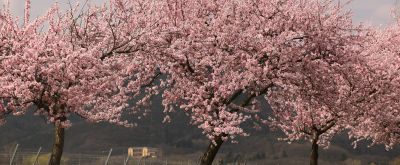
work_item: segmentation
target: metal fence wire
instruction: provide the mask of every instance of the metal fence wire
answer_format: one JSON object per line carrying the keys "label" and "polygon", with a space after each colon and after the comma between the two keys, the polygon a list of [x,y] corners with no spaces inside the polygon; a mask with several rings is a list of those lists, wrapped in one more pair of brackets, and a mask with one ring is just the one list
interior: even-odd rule
{"label": "metal fence wire", "polygon": [[[132,157],[127,154],[129,153],[123,154],[120,152],[113,155],[112,150],[106,151],[93,152],[92,154],[70,153],[64,153],[61,161],[61,165],[196,165],[197,163],[192,160],[169,160],[161,156],[159,157],[141,158],[143,157]],[[0,151],[0,165],[48,165],[49,158],[50,156],[50,152],[39,148],[37,150],[33,149],[25,149],[20,147],[16,145],[12,150],[8,150]]]}

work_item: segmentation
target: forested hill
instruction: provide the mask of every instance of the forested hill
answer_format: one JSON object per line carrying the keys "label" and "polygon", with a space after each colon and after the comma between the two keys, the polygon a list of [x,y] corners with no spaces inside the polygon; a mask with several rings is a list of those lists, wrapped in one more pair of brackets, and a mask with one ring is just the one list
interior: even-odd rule
{"label": "forested hill", "polygon": [[[177,113],[172,116],[172,122],[167,124],[162,123],[164,115],[160,109],[162,105],[156,104],[152,109],[151,115],[139,121],[137,127],[129,128],[102,123],[93,124],[85,122],[77,118],[73,120],[73,126],[66,131],[65,152],[70,153],[96,153],[113,148],[118,152],[125,152],[127,147],[136,146],[141,146],[160,147],[168,154],[198,154],[206,148],[208,144],[207,139],[201,134],[201,130],[193,126],[189,125],[188,118],[184,113]],[[302,142],[289,144],[275,140],[281,133],[272,132],[265,128],[252,132],[250,137],[238,138],[238,143],[234,144],[228,143],[222,147],[221,154],[229,159],[283,159],[287,157],[307,158],[310,148],[310,144],[306,142]],[[29,113],[23,116],[7,118],[7,123],[0,128],[1,135],[0,142],[0,151],[4,151],[18,143],[22,148],[35,149],[42,147],[46,150],[49,150],[53,142],[52,135],[53,131],[51,125],[46,124],[44,119]],[[322,160],[331,161],[329,160],[342,161],[350,158],[369,159],[392,159],[400,155],[400,148],[398,147],[388,152],[381,146],[368,148],[363,145],[357,149],[353,149],[350,142],[343,134],[335,138],[332,146],[328,149],[321,152],[321,156]]]}

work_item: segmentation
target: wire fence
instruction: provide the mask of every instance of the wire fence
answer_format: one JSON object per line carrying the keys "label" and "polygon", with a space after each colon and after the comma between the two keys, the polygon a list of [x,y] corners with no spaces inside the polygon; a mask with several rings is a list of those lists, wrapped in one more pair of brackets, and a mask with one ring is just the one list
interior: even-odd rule
{"label": "wire fence", "polygon": [[[199,160],[194,160],[194,158],[184,157],[168,157],[162,154],[162,150],[155,148],[138,147],[134,148],[119,148],[107,150],[99,151],[93,151],[89,153],[63,153],[61,165],[195,165],[199,164]],[[0,165],[48,165],[50,156],[51,155],[49,150],[43,150],[41,147],[37,149],[28,149],[21,147],[17,144],[12,148],[5,150],[0,150]],[[242,162],[228,163],[223,163],[219,161],[215,161],[212,165],[251,165],[251,163]],[[146,154],[150,154],[147,157],[137,156],[140,155],[137,150],[141,148],[145,148]]]}
{"label": "wire fence", "polygon": [[[199,163],[192,160],[169,160],[165,157],[152,157],[148,158],[136,157],[132,157],[128,156],[128,153],[124,154],[114,155],[113,156],[112,149],[108,151],[101,151],[93,152],[93,154],[77,153],[64,153],[61,161],[61,165],[195,165]],[[36,150],[34,149],[28,149],[20,148],[19,149],[17,145],[13,150],[5,151],[0,151],[0,165],[47,165],[50,157],[50,152],[40,148]]]}
{"label": "wire fence", "polygon": [[[177,161],[164,159],[160,158],[142,159],[132,158],[125,164],[126,158],[121,156],[112,156],[109,160],[107,165],[196,165],[198,162],[190,161]],[[62,159],[61,165],[101,165],[105,164],[107,157],[102,155],[72,154],[64,154]],[[35,153],[21,153],[16,155],[16,157],[11,165],[35,165],[33,160],[32,159]],[[0,164],[8,165],[10,162],[10,154],[0,154]],[[49,156],[45,159],[39,159],[36,164],[37,165],[48,165]]]}

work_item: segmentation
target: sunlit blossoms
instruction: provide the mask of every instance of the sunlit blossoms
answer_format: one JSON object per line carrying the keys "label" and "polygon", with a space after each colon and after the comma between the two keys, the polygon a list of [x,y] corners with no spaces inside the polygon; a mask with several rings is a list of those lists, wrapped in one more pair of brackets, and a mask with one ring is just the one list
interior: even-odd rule
{"label": "sunlit blossoms", "polygon": [[363,139],[372,140],[373,144],[384,144],[388,150],[400,142],[400,99],[398,90],[400,86],[399,67],[400,58],[399,54],[400,50],[397,43],[400,43],[400,26],[399,22],[397,22],[384,30],[377,30],[374,35],[375,39],[365,43],[366,47],[365,56],[368,57],[368,64],[374,76],[369,81],[373,86],[375,90],[375,93],[371,98],[367,98],[371,101],[364,105],[358,112],[352,115],[359,118],[347,126],[350,128],[350,135],[358,141]]}

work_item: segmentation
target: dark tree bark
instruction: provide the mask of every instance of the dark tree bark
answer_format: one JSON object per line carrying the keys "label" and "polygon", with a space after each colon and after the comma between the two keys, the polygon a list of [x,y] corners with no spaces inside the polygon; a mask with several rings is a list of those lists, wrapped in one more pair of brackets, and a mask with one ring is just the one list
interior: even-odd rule
{"label": "dark tree bark", "polygon": [[318,128],[314,126],[312,132],[307,132],[307,134],[312,135],[312,148],[310,156],[310,165],[318,165],[318,150],[319,146],[318,143],[320,135],[324,134],[326,132],[334,126],[335,126],[336,122],[333,118],[332,120],[328,121],[326,125],[319,129]]}
{"label": "dark tree bark", "polygon": [[220,136],[219,136],[215,138],[215,144],[212,142],[211,141],[206,151],[203,156],[202,156],[200,161],[200,165],[212,165],[212,163],[220,148],[223,143],[224,142]]}
{"label": "dark tree bark", "polygon": [[318,165],[318,147],[319,147],[317,142],[318,142],[319,135],[315,134],[314,135],[312,142],[312,148],[310,156],[310,165]]}
{"label": "dark tree bark", "polygon": [[63,153],[64,141],[65,128],[62,127],[61,124],[55,124],[54,133],[54,142],[53,146],[49,163],[49,165],[60,165],[62,154]]}

